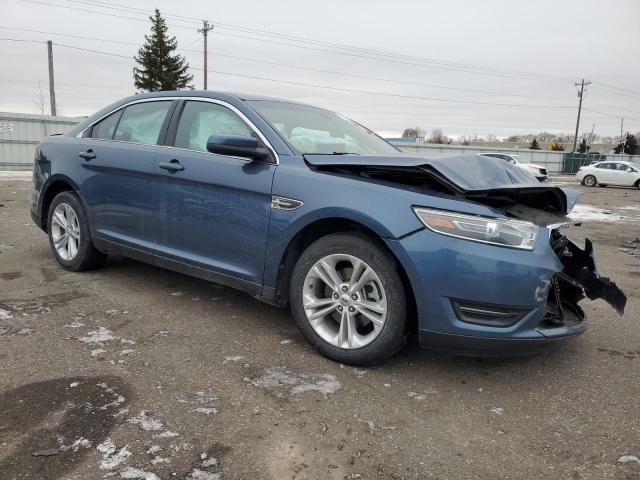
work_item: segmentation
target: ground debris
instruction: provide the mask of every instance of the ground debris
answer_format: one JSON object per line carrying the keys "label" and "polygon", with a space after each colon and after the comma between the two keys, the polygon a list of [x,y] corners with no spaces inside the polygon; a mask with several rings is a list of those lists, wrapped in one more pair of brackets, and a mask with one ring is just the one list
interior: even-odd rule
{"label": "ground debris", "polygon": [[283,367],[275,367],[267,370],[265,375],[251,380],[251,384],[257,387],[267,389],[288,388],[291,394],[295,395],[314,391],[319,392],[325,395],[335,393],[342,388],[342,384],[338,382],[335,376],[328,374],[314,374],[298,373]]}

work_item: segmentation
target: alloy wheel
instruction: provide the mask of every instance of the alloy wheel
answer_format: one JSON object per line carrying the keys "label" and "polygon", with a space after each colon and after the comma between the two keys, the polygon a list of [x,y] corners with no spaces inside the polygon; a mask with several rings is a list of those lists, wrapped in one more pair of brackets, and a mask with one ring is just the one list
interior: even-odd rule
{"label": "alloy wheel", "polygon": [[310,325],[321,338],[333,346],[343,349],[355,349],[363,347],[372,342],[381,332],[387,317],[387,297],[381,279],[369,265],[355,256],[344,254],[332,254],[322,258],[315,263],[306,275],[303,293],[303,307]]}
{"label": "alloy wheel", "polygon": [[78,253],[80,242],[80,228],[77,214],[69,204],[65,203],[59,203],[56,207],[51,218],[51,234],[54,247],[58,255],[65,261],[72,261]]}
{"label": "alloy wheel", "polygon": [[591,187],[595,185],[596,183],[595,177],[594,177],[591,175],[587,175],[584,180],[585,185]]}

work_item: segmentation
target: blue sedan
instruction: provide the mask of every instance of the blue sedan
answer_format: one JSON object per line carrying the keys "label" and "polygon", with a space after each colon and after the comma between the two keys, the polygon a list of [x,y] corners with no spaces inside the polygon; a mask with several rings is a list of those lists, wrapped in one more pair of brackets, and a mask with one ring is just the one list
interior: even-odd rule
{"label": "blue sedan", "polygon": [[283,100],[201,91],[181,91],[136,95],[112,104],[64,134],[43,139],[36,151],[31,215],[36,224],[48,234],[53,254],[63,268],[76,272],[100,267],[108,254],[121,255],[242,290],[264,302],[289,308],[303,335],[320,353],[336,361],[356,365],[379,363],[403,348],[409,336],[418,332],[421,345],[469,355],[524,354],[585,331],[585,317],[578,303],[584,298],[603,298],[622,314],[627,299],[614,283],[598,274],[591,242],[580,248],[560,232],[578,196],[577,192],[539,184],[529,173],[498,159],[473,155],[444,158],[408,157],[365,127],[329,111]]}

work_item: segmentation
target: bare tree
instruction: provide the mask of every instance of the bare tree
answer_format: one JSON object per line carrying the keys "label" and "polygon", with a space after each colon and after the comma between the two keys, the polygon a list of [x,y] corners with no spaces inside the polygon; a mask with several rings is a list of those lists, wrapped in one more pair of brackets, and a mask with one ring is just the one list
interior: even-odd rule
{"label": "bare tree", "polygon": [[448,143],[448,141],[447,137],[443,134],[442,129],[436,128],[431,131],[431,134],[428,140],[429,143],[439,144],[443,144]]}
{"label": "bare tree", "polygon": [[45,101],[41,86],[40,80],[38,80],[38,85],[39,93],[38,95],[33,97],[33,102],[37,109],[40,115],[45,115]]}
{"label": "bare tree", "polygon": [[420,127],[409,127],[411,128],[406,128],[403,132],[402,137],[405,138],[423,138],[425,135],[425,131]]}

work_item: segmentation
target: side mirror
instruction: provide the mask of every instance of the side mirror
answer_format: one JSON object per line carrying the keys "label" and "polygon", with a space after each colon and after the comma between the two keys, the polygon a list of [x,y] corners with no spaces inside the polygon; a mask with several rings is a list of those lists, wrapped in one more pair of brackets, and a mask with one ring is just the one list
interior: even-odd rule
{"label": "side mirror", "polygon": [[268,149],[262,147],[258,139],[253,137],[230,135],[211,135],[207,141],[207,150],[211,153],[232,156],[247,158],[252,160],[263,161],[269,158],[271,154]]}
{"label": "side mirror", "polygon": [[626,170],[626,172],[629,172],[630,173],[634,171],[632,168],[628,167]]}

